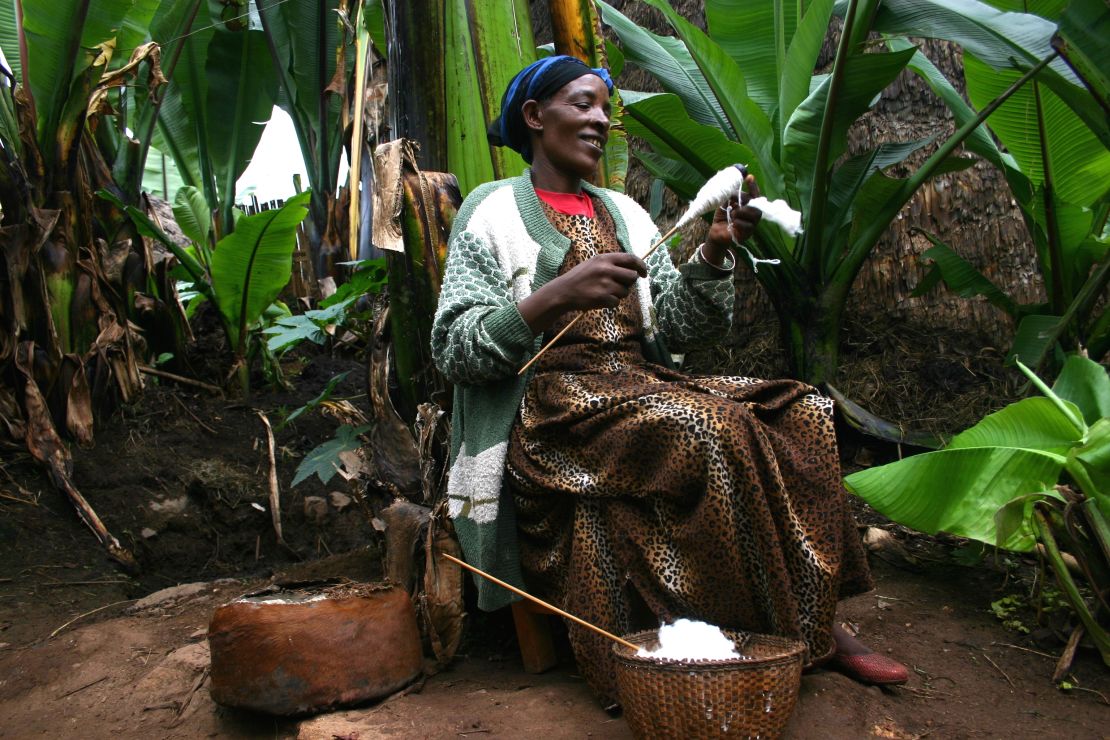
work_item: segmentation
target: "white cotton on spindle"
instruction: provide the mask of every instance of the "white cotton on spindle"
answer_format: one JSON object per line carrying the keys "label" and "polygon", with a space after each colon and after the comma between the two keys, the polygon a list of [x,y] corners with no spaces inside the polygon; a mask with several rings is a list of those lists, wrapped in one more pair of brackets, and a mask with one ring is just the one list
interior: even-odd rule
{"label": "white cotton on spindle", "polygon": [[747,172],[745,165],[735,164],[718,171],[701,187],[688,208],[675,224],[674,229],[680,228],[699,216],[709,212],[723,205],[736,193],[741,189]]}
{"label": "white cotton on spindle", "polygon": [[759,209],[763,215],[763,219],[768,220],[778,225],[790,236],[795,236],[802,233],[801,222],[801,213],[795,210],[784,200],[778,199],[771,201],[761,196],[749,200],[746,205]]}

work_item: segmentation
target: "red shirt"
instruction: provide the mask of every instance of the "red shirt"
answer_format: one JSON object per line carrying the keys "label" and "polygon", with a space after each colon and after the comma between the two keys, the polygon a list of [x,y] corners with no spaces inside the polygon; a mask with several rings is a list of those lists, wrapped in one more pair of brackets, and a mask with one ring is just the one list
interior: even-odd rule
{"label": "red shirt", "polygon": [[595,215],[593,202],[589,195],[584,193],[579,194],[563,193],[534,188],[536,193],[540,200],[546,203],[562,214],[586,216],[592,219]]}

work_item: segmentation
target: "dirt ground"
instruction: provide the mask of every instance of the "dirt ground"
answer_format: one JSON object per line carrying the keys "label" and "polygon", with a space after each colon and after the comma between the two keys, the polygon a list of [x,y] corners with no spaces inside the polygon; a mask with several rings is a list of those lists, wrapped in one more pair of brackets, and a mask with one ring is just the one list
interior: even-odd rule
{"label": "dirt ground", "polygon": [[[259,409],[277,424],[282,414],[318,394],[330,376],[354,369],[334,394],[365,410],[364,381],[357,363],[317,355],[295,370],[297,392],[262,392],[249,404],[235,404],[180,386],[154,385],[138,405],[125,409],[100,430],[95,450],[75,451],[77,485],[116,536],[137,555],[142,572],[131,577],[109,562],[63,498],[25,457],[5,452],[0,480],[0,737],[319,738],[522,736],[629,738],[626,721],[603,711],[577,675],[565,640],[559,666],[539,676],[524,673],[508,612],[471,615],[463,645],[453,665],[384,701],[314,717],[276,719],[217,706],[209,697],[207,626],[216,607],[267,582],[275,574],[341,573],[359,581],[379,572],[379,539],[372,522],[375,504],[362,483],[335,478],[326,486],[313,479],[291,488],[295,467],[306,452],[332,435],[339,421],[314,411],[276,432],[284,546],[275,537],[268,505],[266,436]],[[979,553],[959,540],[912,535],[860,507],[878,588],[843,603],[840,618],[872,645],[913,667],[908,686],[886,690],[863,687],[833,672],[807,674],[787,735],[794,738],[1047,737],[1110,737],[1110,674],[1094,652],[1081,648],[1064,691],[1049,681],[1061,647],[1062,617],[1049,600],[1039,622],[1034,610],[1038,571],[1034,560]],[[888,454],[851,443],[845,447],[846,463]],[[1005,625],[991,606],[1010,608]]]}

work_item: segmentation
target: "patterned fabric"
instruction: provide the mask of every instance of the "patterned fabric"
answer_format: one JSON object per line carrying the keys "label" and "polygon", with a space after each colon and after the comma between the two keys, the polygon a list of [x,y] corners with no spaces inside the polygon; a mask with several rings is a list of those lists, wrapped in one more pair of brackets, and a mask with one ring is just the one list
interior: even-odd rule
{"label": "patterned fabric", "polygon": [[[506,483],[514,497],[524,578],[533,592],[601,628],[620,635],[686,616],[729,627],[800,638],[806,642],[811,658],[823,658],[833,651],[831,632],[837,598],[871,588],[865,556],[845,504],[832,425],[831,402],[800,382],[688,375],[646,362],[640,349],[635,296],[615,308],[591,312],[539,360],[537,373],[528,387],[508,448]],[[549,212],[550,219],[572,241],[562,271],[598,253],[617,249],[612,221],[601,208],[596,219]],[[597,693],[608,700],[616,697],[612,644],[592,632],[567,624],[580,671]],[[555,334],[571,316],[551,329]]]}
{"label": "patterned fabric", "polygon": [[[518,377],[517,370],[540,348],[542,337],[534,337],[518,311],[516,304],[557,275],[571,242],[553,227],[535,193],[528,171],[521,176],[480,186],[467,197],[453,225],[445,274],[432,330],[432,354],[439,369],[455,385],[452,412],[452,462],[447,491],[449,510],[467,561],[516,586],[522,586],[514,512],[502,489],[507,443],[526,385],[535,370]],[[666,250],[660,249],[647,260],[650,277],[637,280],[639,339],[644,357],[663,366],[670,363],[669,348],[678,351],[719,340],[730,327],[734,288],[728,275],[695,259],[675,269]],[[648,214],[626,195],[581,184],[609,214],[620,249],[643,256],[659,235]],[[511,593],[476,576],[480,608],[491,611],[517,599]]]}

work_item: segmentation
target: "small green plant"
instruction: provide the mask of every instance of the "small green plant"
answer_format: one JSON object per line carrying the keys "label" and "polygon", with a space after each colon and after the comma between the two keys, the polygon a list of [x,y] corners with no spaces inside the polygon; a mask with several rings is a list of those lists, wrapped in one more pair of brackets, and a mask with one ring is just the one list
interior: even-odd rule
{"label": "small green plant", "polygon": [[1016,595],[1009,595],[991,603],[991,609],[994,614],[1003,624],[1007,628],[1022,634],[1028,634],[1031,630],[1020,618],[1020,614],[1027,610],[1027,603],[1023,597]]}
{"label": "small green plant", "polygon": [[174,214],[192,243],[191,248],[184,248],[174,242],[141,210],[125,204],[110,192],[102,190],[99,194],[114,204],[128,215],[142,234],[156,239],[174,254],[193,289],[217,307],[234,358],[231,375],[237,374],[243,395],[249,395],[249,361],[253,352],[266,352],[265,346],[256,348],[253,331],[290,279],[293,252],[296,245],[296,230],[307,214],[308,192],[289,198],[282,208],[236,218],[234,231],[220,239],[213,248],[208,244],[211,235],[208,204],[195,188],[186,187],[179,190]]}
{"label": "small green plant", "polygon": [[[1051,389],[1019,361],[1018,366],[1044,396],[1022,399],[989,416],[953,438],[945,448],[846,476],[846,486],[882,513],[899,523],[932,534],[942,530],[1014,551],[1030,551],[1038,546],[1085,634],[1110,666],[1110,630],[1106,622],[1110,609],[1110,393],[1110,379],[1105,368],[1087,358],[1071,356]],[[1068,555],[1078,567],[1079,575],[1071,572]],[[1004,598],[995,612],[1007,607]]]}
{"label": "small green plant", "polygon": [[313,410],[329,400],[336,387],[349,375],[351,371],[346,371],[334,376],[330,379],[321,393],[301,406],[286,414],[281,422],[275,431],[281,429],[290,424],[306,412]]}
{"label": "small green plant", "polygon": [[369,425],[352,426],[345,424],[338,428],[335,437],[319,445],[309,452],[298,467],[291,485],[295,486],[315,474],[323,484],[327,484],[335,474],[343,465],[340,454],[358,449],[363,444],[359,437],[370,429]]}
{"label": "small green plant", "polygon": [[354,268],[349,280],[338,288],[336,293],[321,301],[318,309],[309,310],[301,314],[293,314],[287,309],[267,323],[262,332],[267,338],[267,348],[273,352],[287,352],[307,339],[321,346],[336,329],[352,326],[355,321],[364,321],[371,317],[368,310],[352,312],[350,308],[366,295],[379,293],[388,280],[384,258],[342,263]]}

